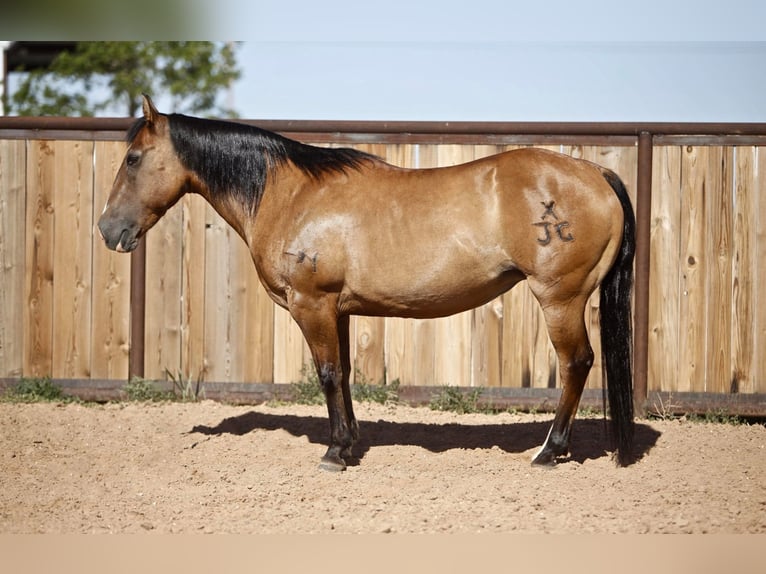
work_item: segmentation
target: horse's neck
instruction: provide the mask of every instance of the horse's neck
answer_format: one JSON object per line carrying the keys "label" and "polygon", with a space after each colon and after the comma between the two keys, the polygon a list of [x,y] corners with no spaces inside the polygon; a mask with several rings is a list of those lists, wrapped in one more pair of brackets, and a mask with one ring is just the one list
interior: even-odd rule
{"label": "horse's neck", "polygon": [[200,193],[219,215],[247,242],[249,241],[247,231],[251,217],[246,207],[233,196],[228,193],[220,197],[214,197],[210,194],[205,192]]}

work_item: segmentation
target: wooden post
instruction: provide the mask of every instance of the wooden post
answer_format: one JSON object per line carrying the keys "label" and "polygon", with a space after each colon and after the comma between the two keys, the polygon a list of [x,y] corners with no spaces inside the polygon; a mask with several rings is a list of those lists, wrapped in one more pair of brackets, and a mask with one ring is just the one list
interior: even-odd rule
{"label": "wooden post", "polygon": [[634,402],[637,411],[643,411],[647,396],[648,348],[650,255],[652,172],[653,135],[643,130],[639,135],[638,144],[638,160],[636,214],[636,248],[635,263],[634,352]]}
{"label": "wooden post", "polygon": [[144,377],[145,316],[146,284],[145,280],[146,262],[146,242],[145,238],[140,241],[138,246],[131,256],[130,305],[131,320],[130,335],[130,347],[128,376],[129,380],[135,377]]}

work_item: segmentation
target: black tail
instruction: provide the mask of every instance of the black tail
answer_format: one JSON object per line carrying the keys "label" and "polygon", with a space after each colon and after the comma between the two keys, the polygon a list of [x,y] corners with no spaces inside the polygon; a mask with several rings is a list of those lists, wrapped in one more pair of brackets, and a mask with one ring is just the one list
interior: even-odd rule
{"label": "black tail", "polygon": [[633,262],[635,250],[635,216],[625,186],[616,174],[608,170],[602,170],[605,178],[614,190],[623,208],[624,216],[623,237],[617,259],[601,284],[600,297],[600,315],[603,379],[607,389],[612,431],[616,444],[616,457],[619,464],[625,466],[631,462],[634,433],[633,391],[632,378],[632,333],[631,294],[633,279]]}

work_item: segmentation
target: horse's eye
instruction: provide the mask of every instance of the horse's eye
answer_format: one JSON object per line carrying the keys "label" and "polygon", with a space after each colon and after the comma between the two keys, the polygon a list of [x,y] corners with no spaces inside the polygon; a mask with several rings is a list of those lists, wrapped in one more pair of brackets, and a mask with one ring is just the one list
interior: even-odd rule
{"label": "horse's eye", "polygon": [[129,153],[126,158],[126,162],[129,167],[132,167],[138,164],[139,161],[141,156],[137,153]]}

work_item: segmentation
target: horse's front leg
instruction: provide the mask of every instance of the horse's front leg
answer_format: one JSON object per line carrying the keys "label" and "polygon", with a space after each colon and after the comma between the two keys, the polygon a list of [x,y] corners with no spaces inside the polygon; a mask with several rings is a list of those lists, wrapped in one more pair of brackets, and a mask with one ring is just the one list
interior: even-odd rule
{"label": "horse's front leg", "polygon": [[330,444],[327,451],[320,461],[320,468],[331,471],[340,471],[345,470],[346,466],[345,458],[350,457],[354,439],[351,422],[348,420],[342,388],[342,374],[336,365],[328,359],[321,357],[314,359],[320,383],[326,398],[330,427]]}
{"label": "horse's front leg", "polygon": [[[338,324],[339,346],[340,354],[342,377],[341,385],[347,417],[354,442],[359,439],[359,426],[354,414],[350,386],[351,365],[350,354],[350,335],[349,331],[350,317],[347,315],[339,317]],[[343,458],[347,458],[351,456],[350,448],[348,451],[342,453]]]}
{"label": "horse's front leg", "polygon": [[304,309],[299,305],[291,305],[290,312],[300,327],[311,351],[316,371],[326,399],[330,426],[330,446],[320,462],[320,468],[332,471],[342,471],[347,467],[344,458],[350,456],[355,436],[358,432],[351,405],[346,403],[346,395],[350,404],[350,393],[346,390],[348,386],[348,359],[343,357],[348,354],[348,320],[346,324],[345,345],[342,344],[344,337],[339,336],[339,326],[334,305],[314,305]]}

